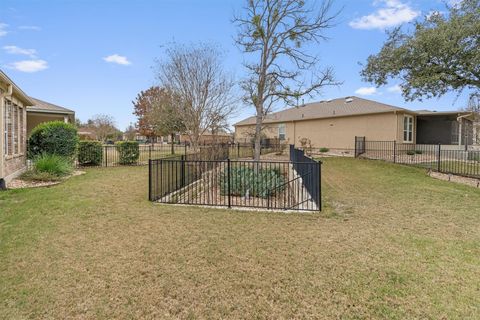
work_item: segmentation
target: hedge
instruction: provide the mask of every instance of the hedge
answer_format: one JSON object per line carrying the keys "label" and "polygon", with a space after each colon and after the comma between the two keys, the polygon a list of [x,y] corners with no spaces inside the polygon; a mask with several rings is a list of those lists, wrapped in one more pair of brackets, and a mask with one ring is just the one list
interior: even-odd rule
{"label": "hedge", "polygon": [[72,159],[74,156],[76,151],[78,140],[77,129],[71,124],[60,121],[53,121],[40,124],[32,130],[31,134],[28,140],[28,157],[31,159],[39,156],[43,154],[57,155]]}
{"label": "hedge", "polygon": [[85,166],[92,165],[98,165],[102,163],[103,157],[103,150],[102,143],[98,141],[84,140],[79,142],[78,147],[78,163]]}
{"label": "hedge", "polygon": [[118,154],[119,152],[119,164],[125,165],[129,164],[133,164],[137,162],[139,158],[140,153],[139,150],[139,143],[135,141],[122,141],[116,143]]}

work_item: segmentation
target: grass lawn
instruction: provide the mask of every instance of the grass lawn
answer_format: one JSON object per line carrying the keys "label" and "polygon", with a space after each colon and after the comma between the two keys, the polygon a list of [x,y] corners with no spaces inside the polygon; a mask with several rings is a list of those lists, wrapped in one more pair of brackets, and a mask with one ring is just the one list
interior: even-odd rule
{"label": "grass lawn", "polygon": [[480,190],[427,177],[422,169],[366,160],[328,158],[324,160],[323,172],[326,207],[323,213],[295,214],[244,212],[204,208],[158,205],[147,202],[147,167],[89,168],[86,175],[75,177],[58,186],[49,188],[0,192],[0,319],[39,318],[334,318],[356,319],[389,318],[480,319]]}

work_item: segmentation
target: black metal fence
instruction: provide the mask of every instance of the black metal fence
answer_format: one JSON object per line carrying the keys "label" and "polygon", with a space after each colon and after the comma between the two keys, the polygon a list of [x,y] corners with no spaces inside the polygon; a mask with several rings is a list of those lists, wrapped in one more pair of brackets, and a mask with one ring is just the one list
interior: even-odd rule
{"label": "black metal fence", "polygon": [[[218,144],[211,144],[199,145],[195,150],[192,146],[176,144],[172,145],[145,145],[139,144],[138,149],[132,148],[125,151],[120,147],[116,145],[91,145],[83,147],[78,151],[76,162],[77,167],[97,166],[108,167],[131,165],[147,165],[149,160],[175,157],[184,155],[184,159],[191,160],[215,160],[238,159],[249,159],[253,158],[254,152],[254,146],[251,144],[237,144],[222,143]],[[287,145],[279,145],[270,144],[261,146],[261,155],[272,153],[280,154],[288,152]]]}
{"label": "black metal fence", "polygon": [[279,210],[297,210],[316,211],[321,210],[321,164],[305,156],[301,150],[292,157],[298,161],[277,161],[225,160],[213,160],[161,159],[149,161],[149,200],[164,203],[187,204],[216,206],[261,208]]}
{"label": "black metal fence", "polygon": [[131,147],[127,149],[121,147],[117,145],[92,145],[84,147],[78,150],[76,164],[79,167],[96,166],[109,167],[129,165],[147,165],[149,159],[156,159],[188,154],[189,150],[186,145],[145,145],[141,144],[137,147]]}
{"label": "black metal fence", "polygon": [[363,148],[356,148],[356,153],[357,157],[382,160],[397,163],[427,168],[438,172],[476,178],[480,178],[480,151],[471,151],[448,149],[453,147],[439,145],[423,144],[399,143],[395,141],[362,141]]}

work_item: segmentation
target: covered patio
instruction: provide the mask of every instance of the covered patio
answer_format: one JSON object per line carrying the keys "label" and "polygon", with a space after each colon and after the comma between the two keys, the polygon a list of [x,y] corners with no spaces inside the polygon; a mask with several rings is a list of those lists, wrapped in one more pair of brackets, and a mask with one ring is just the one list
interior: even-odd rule
{"label": "covered patio", "polygon": [[416,120],[416,124],[417,128],[416,133],[416,144],[439,144],[463,149],[473,144],[473,114],[466,112],[445,112],[423,111],[419,111]]}
{"label": "covered patio", "polygon": [[55,121],[62,121],[68,123],[73,123],[75,119],[75,112],[69,109],[56,105],[38,99],[32,98],[36,105],[27,107],[27,136],[29,136],[32,130],[41,123]]}

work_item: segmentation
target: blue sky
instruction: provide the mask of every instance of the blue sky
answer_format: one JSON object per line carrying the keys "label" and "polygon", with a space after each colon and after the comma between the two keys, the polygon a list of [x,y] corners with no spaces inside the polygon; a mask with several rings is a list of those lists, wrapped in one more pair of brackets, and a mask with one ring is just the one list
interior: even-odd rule
{"label": "blue sky", "polygon": [[[136,119],[132,114],[132,102],[139,91],[156,83],[153,69],[155,58],[161,58],[163,53],[161,46],[169,42],[189,43],[200,41],[218,43],[225,52],[225,69],[240,78],[243,73],[241,64],[243,57],[232,41],[236,31],[231,22],[232,14],[240,10],[245,0],[183,0],[131,1],[85,0],[81,1],[37,0],[2,0],[0,15],[0,68],[6,72],[28,95],[73,109],[83,122],[96,113],[112,114],[121,130]],[[442,98],[418,102],[406,103],[398,92],[394,81],[388,86],[376,89],[370,84],[362,82],[359,75],[360,65],[371,53],[377,53],[386,37],[384,30],[436,10],[446,10],[442,0],[420,1],[392,0],[337,0],[334,5],[337,9],[344,7],[337,26],[327,32],[331,40],[312,47],[321,58],[321,64],[333,66],[338,80],[343,81],[342,86],[327,88],[316,100],[355,95],[407,108],[443,110],[462,108],[465,102],[465,95],[450,94]],[[231,119],[232,123],[254,113],[253,108],[242,106],[236,115]]]}

